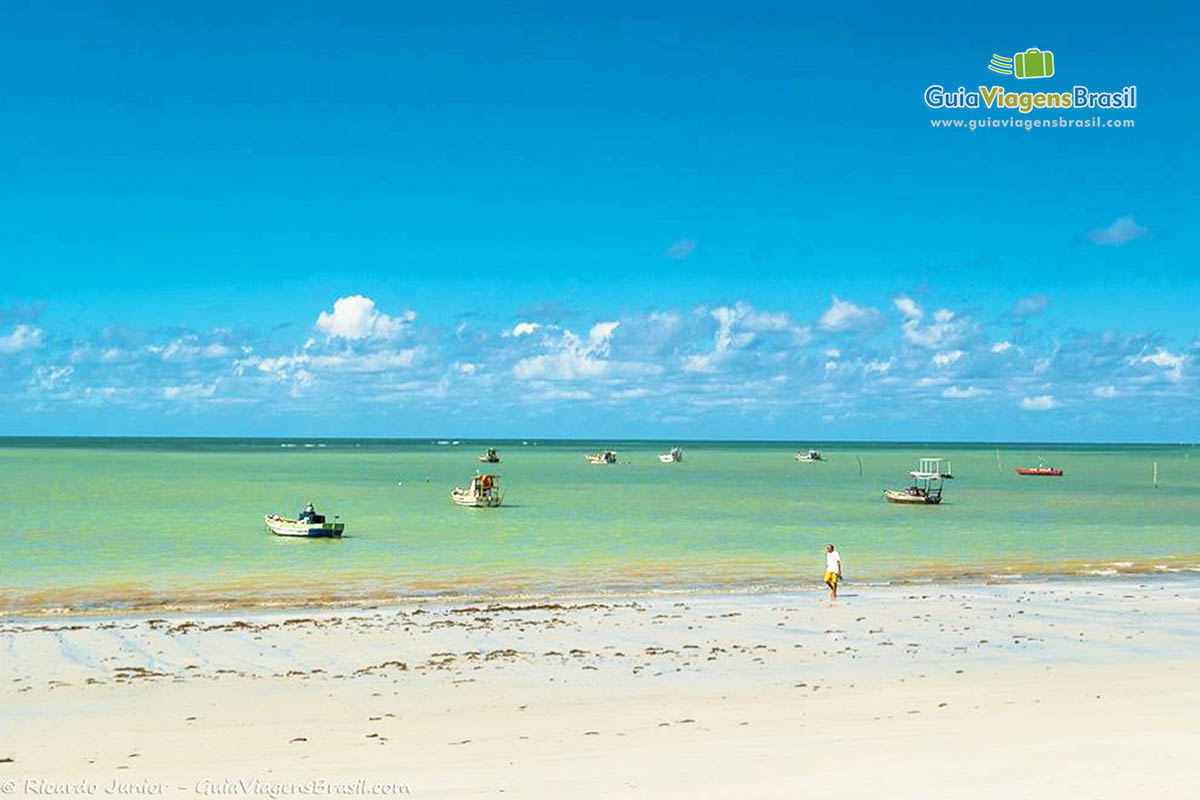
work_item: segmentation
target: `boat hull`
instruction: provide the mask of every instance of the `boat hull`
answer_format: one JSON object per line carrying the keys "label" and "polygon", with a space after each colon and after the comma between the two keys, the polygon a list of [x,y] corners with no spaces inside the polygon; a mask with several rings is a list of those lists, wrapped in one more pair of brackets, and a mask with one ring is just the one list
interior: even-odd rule
{"label": "boat hull", "polygon": [[1015,472],[1019,475],[1026,476],[1055,477],[1059,477],[1063,476],[1063,470],[1059,469],[1043,468],[1016,468]]}
{"label": "boat hull", "polygon": [[344,523],[336,522],[308,523],[273,515],[266,515],[264,519],[267,528],[275,535],[279,536],[303,538],[340,538],[344,531]]}
{"label": "boat hull", "polygon": [[915,495],[907,491],[885,490],[884,495],[887,502],[897,504],[920,505],[935,505],[940,504],[941,498],[940,494],[920,495]]}
{"label": "boat hull", "polygon": [[503,496],[496,494],[484,496],[473,496],[467,492],[463,491],[451,491],[451,500],[457,505],[464,507],[477,508],[488,508],[497,507],[501,505],[503,501]]}

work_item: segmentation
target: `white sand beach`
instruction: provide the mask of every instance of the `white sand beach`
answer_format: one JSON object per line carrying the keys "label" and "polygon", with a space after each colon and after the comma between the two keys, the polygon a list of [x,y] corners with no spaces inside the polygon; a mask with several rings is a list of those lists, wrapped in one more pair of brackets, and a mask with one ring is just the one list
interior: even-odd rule
{"label": "white sand beach", "polygon": [[164,796],[407,795],[418,797],[791,797],[827,792],[840,797],[1120,797],[1193,788],[1199,778],[1200,582],[1158,578],[998,585],[849,586],[835,606],[809,587],[790,594],[411,604],[397,607],[18,619],[0,624],[0,789],[13,796],[130,793]]}

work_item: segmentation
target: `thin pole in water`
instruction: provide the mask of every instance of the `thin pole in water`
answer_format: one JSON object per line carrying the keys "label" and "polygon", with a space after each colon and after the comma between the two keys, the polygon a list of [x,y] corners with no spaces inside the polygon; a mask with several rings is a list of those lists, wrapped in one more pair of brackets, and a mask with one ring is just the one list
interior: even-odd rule
{"label": "thin pole in water", "polygon": [[863,474],[863,470],[862,466],[861,457],[857,456],[856,455],[856,459],[858,463],[859,473],[860,476],[864,475]]}
{"label": "thin pole in water", "polygon": [[1158,466],[1157,462],[1153,462],[1153,488],[1159,488],[1158,475]]}
{"label": "thin pole in water", "polygon": [[1001,463],[1000,452],[997,447],[996,451],[996,456],[997,470],[1002,472],[1002,467]]}

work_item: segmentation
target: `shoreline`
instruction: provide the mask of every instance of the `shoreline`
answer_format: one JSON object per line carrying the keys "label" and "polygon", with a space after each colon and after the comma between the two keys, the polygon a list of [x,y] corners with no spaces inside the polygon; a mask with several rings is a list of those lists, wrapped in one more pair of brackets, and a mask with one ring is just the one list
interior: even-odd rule
{"label": "shoreline", "polygon": [[891,796],[1104,797],[1175,787],[1196,776],[1190,756],[1200,740],[1186,708],[1198,707],[1200,581],[1102,580],[851,588],[832,605],[821,593],[628,597],[586,602],[530,603],[448,602],[340,609],[232,611],[9,622],[0,627],[0,701],[22,736],[0,744],[0,779],[159,781],[166,796],[210,796],[211,780],[397,782],[427,797],[559,796],[596,797],[794,796],[803,782],[834,780],[842,797],[876,797],[882,784]]}
{"label": "shoreline", "polygon": [[[424,594],[368,593],[307,599],[276,595],[229,597],[177,601],[150,599],[139,601],[104,600],[75,605],[34,605],[0,607],[0,623],[28,619],[63,618],[109,618],[155,614],[243,613],[297,610],[337,610],[351,608],[389,608],[410,605],[431,605],[465,603],[567,603],[676,597],[740,597],[774,595],[803,595],[822,590],[820,579],[792,582],[753,581],[683,586],[621,586],[559,591],[523,591],[439,592]],[[956,575],[886,579],[844,580],[842,587],[898,588],[913,587],[943,587],[1060,585],[1074,583],[1102,584],[1125,581],[1200,583],[1200,567],[1160,568],[1149,571],[1122,569],[1131,562],[1112,562],[1104,568],[1086,571],[1001,574],[972,571]]]}

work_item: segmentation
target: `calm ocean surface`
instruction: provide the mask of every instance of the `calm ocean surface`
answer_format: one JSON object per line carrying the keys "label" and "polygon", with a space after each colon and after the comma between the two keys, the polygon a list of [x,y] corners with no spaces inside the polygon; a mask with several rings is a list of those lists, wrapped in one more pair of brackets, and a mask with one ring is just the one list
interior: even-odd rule
{"label": "calm ocean surface", "polygon": [[[0,539],[0,611],[218,603],[311,602],[452,594],[491,595],[759,587],[820,581],[825,542],[839,545],[850,582],[1200,570],[1200,449],[1192,446],[999,445],[984,444],[684,443],[685,463],[667,466],[656,459],[673,442],[463,442],[456,446],[420,440],[0,439],[0,506],[6,526]],[[941,507],[903,507],[884,503],[882,489],[904,487],[919,455],[950,458],[954,472]],[[506,506],[488,511],[455,507],[447,495],[482,466],[474,457],[488,445],[500,447]],[[343,540],[295,540],[271,536],[263,527],[264,512],[295,515],[307,500],[348,525]],[[1067,471],[1064,478],[1018,478],[1014,466],[1036,466],[1040,458]],[[589,466],[582,455],[609,445],[619,450],[621,465]],[[826,452],[826,463],[796,464],[793,453],[811,445]],[[1159,463],[1160,488],[1151,486],[1153,463]]]}

